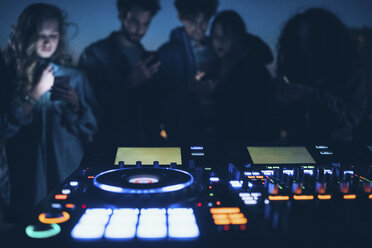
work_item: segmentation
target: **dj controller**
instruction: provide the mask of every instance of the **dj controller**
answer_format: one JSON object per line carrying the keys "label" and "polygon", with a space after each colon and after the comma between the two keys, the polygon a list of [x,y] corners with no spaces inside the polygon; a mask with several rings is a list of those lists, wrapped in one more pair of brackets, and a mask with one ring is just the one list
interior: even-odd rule
{"label": "dj controller", "polygon": [[22,241],[33,247],[208,247],[245,246],[256,245],[261,247],[298,245],[309,246],[325,244],[338,245],[358,245],[372,242],[372,147],[357,145],[294,145],[290,146],[274,145],[189,146],[185,147],[146,147],[102,146],[95,144],[88,150],[79,168],[68,178],[36,209],[35,213],[23,227],[19,236]]}

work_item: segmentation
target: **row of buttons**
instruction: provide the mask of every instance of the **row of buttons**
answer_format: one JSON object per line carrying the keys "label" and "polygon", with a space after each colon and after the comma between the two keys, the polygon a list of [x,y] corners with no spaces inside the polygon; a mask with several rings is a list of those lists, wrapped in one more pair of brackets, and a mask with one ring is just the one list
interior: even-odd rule
{"label": "row of buttons", "polygon": [[141,209],[131,208],[115,209],[89,208],[82,216],[71,232],[72,237],[76,239],[99,239],[103,237],[107,239],[131,239],[135,237],[143,239],[160,239],[168,237],[177,239],[196,238],[199,236],[199,230],[192,208],[155,208]]}

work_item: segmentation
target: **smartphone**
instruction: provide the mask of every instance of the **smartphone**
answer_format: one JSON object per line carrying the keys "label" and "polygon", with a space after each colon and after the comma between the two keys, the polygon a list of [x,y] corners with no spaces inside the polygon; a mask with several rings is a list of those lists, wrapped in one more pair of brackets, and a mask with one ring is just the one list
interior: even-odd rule
{"label": "smartphone", "polygon": [[55,91],[56,88],[66,88],[67,84],[68,86],[70,81],[70,77],[69,75],[66,75],[62,76],[57,76],[55,77],[53,86],[51,92],[51,100],[53,101],[57,100],[61,100],[61,99]]}
{"label": "smartphone", "polygon": [[206,72],[200,79],[200,81],[205,82],[203,81],[208,81],[212,79],[213,79],[213,74],[209,72]]}
{"label": "smartphone", "polygon": [[150,52],[148,56],[147,55],[146,59],[152,56],[152,59],[145,65],[148,67],[152,66],[153,65],[158,62],[159,62],[159,60],[156,52]]}

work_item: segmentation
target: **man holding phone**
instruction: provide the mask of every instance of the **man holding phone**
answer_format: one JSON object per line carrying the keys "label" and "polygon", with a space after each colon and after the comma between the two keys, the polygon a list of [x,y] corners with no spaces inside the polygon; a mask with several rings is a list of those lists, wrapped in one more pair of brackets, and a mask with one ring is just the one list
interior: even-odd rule
{"label": "man holding phone", "polygon": [[153,94],[154,91],[153,86],[150,82],[153,76],[157,71],[160,65],[155,55],[146,51],[141,44],[141,40],[146,33],[150,25],[152,19],[160,9],[159,0],[118,0],[117,5],[119,13],[119,20],[121,24],[121,30],[111,33],[109,37],[94,43],[85,49],[78,64],[87,75],[94,89],[97,99],[102,111],[100,118],[101,124],[98,139],[102,138],[116,140],[130,144],[138,144],[142,145],[153,144],[159,136],[159,126],[157,122],[156,109]]}

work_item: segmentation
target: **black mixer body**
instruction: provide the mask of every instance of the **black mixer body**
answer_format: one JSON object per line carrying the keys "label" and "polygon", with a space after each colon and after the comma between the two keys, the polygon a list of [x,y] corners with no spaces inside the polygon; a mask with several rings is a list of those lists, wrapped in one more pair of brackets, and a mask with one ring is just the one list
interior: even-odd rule
{"label": "black mixer body", "polygon": [[29,246],[43,247],[234,247],[256,245],[263,247],[302,246],[354,245],[372,241],[371,231],[372,215],[372,159],[370,147],[352,144],[284,145],[199,145],[176,147],[134,147],[118,145],[94,144],[86,153],[80,167],[40,204],[27,223],[18,228],[18,240]]}

